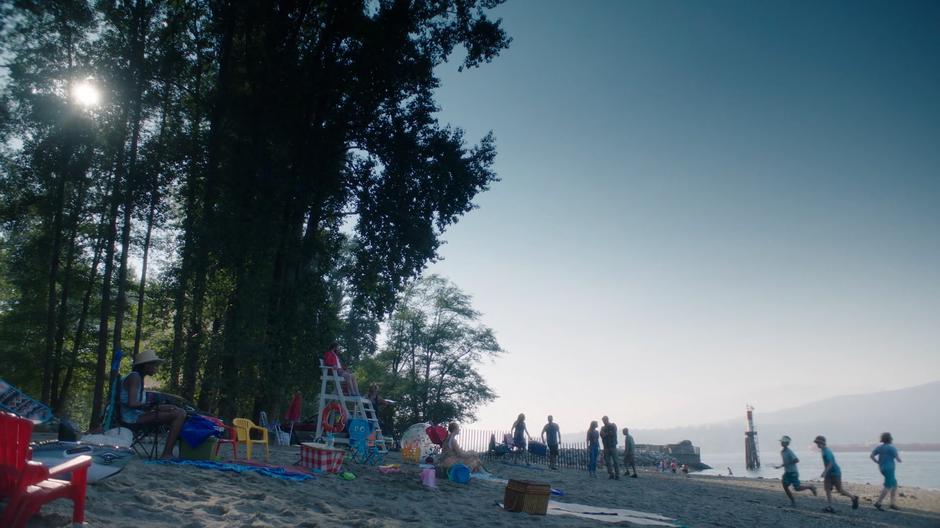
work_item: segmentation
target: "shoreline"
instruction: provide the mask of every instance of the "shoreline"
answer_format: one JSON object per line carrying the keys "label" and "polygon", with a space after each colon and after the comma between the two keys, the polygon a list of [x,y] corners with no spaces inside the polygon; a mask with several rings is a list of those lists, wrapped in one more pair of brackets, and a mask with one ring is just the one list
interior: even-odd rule
{"label": "shoreline", "polygon": [[[495,505],[504,499],[504,483],[475,479],[465,485],[439,479],[435,490],[420,484],[418,466],[402,464],[400,473],[382,474],[373,466],[345,464],[358,477],[350,482],[324,473],[304,482],[286,481],[251,472],[238,474],[188,466],[155,464],[133,459],[121,473],[88,487],[86,518],[88,526],[133,526],[143,528],[174,525],[184,528],[236,526],[267,527],[361,526],[368,527],[437,526],[443,521],[453,526],[479,526],[516,528],[519,522],[533,521],[552,527],[601,527],[607,523],[565,515],[532,516],[507,512]],[[564,496],[551,498],[556,502],[598,508],[628,509],[672,519],[675,526],[772,527],[832,526],[839,527],[862,526],[927,528],[940,525],[940,492],[903,486],[899,496],[900,512],[879,512],[870,505],[880,488],[847,483],[847,489],[862,496],[862,507],[853,511],[843,496],[834,500],[837,514],[822,513],[825,499],[797,493],[797,506],[791,508],[778,480],[674,474],[641,469],[639,479],[607,480],[604,467],[598,468],[598,479],[589,478],[586,471],[571,469],[551,470],[489,462],[487,468],[495,478],[542,481],[564,492]],[[69,525],[70,502],[57,501],[44,507],[28,526],[36,528],[56,528]],[[271,463],[292,466],[300,455],[297,447],[271,446]],[[400,463],[399,455],[390,453],[385,463]]]}

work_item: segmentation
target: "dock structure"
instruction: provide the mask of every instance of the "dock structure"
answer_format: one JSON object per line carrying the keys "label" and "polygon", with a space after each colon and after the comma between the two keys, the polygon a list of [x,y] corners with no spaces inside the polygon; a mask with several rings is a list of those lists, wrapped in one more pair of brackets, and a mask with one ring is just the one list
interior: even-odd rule
{"label": "dock structure", "polygon": [[747,427],[745,434],[745,448],[746,468],[749,470],[755,470],[760,468],[760,462],[757,438],[757,432],[754,425],[753,414],[754,407],[746,405]]}

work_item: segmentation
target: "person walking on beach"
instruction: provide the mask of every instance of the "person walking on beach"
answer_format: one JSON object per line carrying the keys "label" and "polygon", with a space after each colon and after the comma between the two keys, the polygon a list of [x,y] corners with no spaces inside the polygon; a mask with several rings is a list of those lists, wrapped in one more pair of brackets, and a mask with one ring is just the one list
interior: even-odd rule
{"label": "person walking on beach", "polygon": [[604,457],[605,465],[608,471],[609,479],[619,480],[620,476],[616,450],[617,444],[618,430],[616,424],[610,422],[608,416],[603,416],[601,421],[605,424],[601,429],[600,436],[603,443]]}
{"label": "person walking on beach", "polygon": [[520,413],[511,428],[513,437],[514,459],[518,454],[520,452],[525,452],[526,446],[527,444],[526,439],[531,437],[527,430],[525,423],[525,414]]}
{"label": "person walking on beach", "polygon": [[820,434],[814,439],[814,443],[820,448],[823,462],[825,468],[821,476],[824,480],[824,487],[827,499],[827,506],[823,511],[830,513],[834,513],[832,506],[832,491],[834,487],[840,494],[851,498],[853,510],[858,508],[859,496],[851,494],[844,490],[841,479],[841,470],[835,459],[834,455],[830,449],[826,446],[826,438]]}
{"label": "person walking on beach", "polygon": [[632,467],[633,471],[632,478],[638,478],[637,471],[635,465],[635,443],[633,437],[629,433],[629,429],[625,427],[623,430],[625,444],[624,445],[624,449],[625,453],[624,458],[624,476],[631,476],[628,467]]}
{"label": "person walking on beach", "polygon": [[547,418],[547,423],[543,428],[541,435],[542,442],[547,445],[549,452],[549,468],[553,470],[557,470],[557,461],[559,452],[560,430],[558,424],[553,422],[553,416],[549,415]]}
{"label": "person walking on beach", "polygon": [[784,472],[782,478],[782,486],[791,502],[791,506],[796,506],[795,499],[789,488],[792,486],[795,491],[801,491],[810,490],[815,497],[817,493],[815,486],[809,485],[805,486],[801,484],[797,467],[799,460],[795,453],[788,447],[792,439],[788,436],[784,436],[779,440],[783,449],[781,450],[782,464],[774,466],[775,469],[783,468]]}
{"label": "person walking on beach", "polygon": [[597,461],[599,453],[599,438],[598,425],[597,421],[591,421],[586,437],[586,441],[588,448],[588,466],[589,476],[596,478]]}
{"label": "person walking on beach", "polygon": [[873,504],[877,510],[882,510],[882,502],[890,491],[890,501],[889,508],[896,510],[900,509],[896,505],[896,496],[898,484],[895,475],[895,461],[902,462],[897,450],[893,445],[893,438],[889,431],[881,434],[881,445],[877,446],[871,453],[870,458],[879,465],[879,469],[884,477],[884,486],[877,501]]}

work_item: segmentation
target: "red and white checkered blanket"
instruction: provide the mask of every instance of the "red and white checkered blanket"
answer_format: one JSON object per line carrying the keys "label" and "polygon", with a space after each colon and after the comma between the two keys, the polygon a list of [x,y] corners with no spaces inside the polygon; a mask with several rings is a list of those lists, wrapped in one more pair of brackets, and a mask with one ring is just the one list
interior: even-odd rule
{"label": "red and white checkered blanket", "polygon": [[306,467],[314,469],[318,469],[328,473],[336,473],[340,471],[345,455],[346,451],[342,449],[332,448],[310,443],[301,443],[301,456],[300,465]]}

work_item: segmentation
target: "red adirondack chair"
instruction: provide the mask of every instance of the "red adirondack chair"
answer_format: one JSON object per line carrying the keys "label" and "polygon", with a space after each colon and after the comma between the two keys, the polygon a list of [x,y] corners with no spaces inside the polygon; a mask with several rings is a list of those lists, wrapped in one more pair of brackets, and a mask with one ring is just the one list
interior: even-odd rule
{"label": "red adirondack chair", "polygon": [[[31,451],[29,444],[33,426],[32,422],[0,411],[0,496],[9,499],[0,517],[0,527],[23,527],[31,516],[38,512],[43,504],[61,498],[73,500],[73,523],[81,525],[84,521],[84,508],[86,492],[87,471],[91,463],[91,456],[79,456],[52,468],[47,468],[40,463],[31,460]],[[50,477],[72,474],[70,482]]]}

